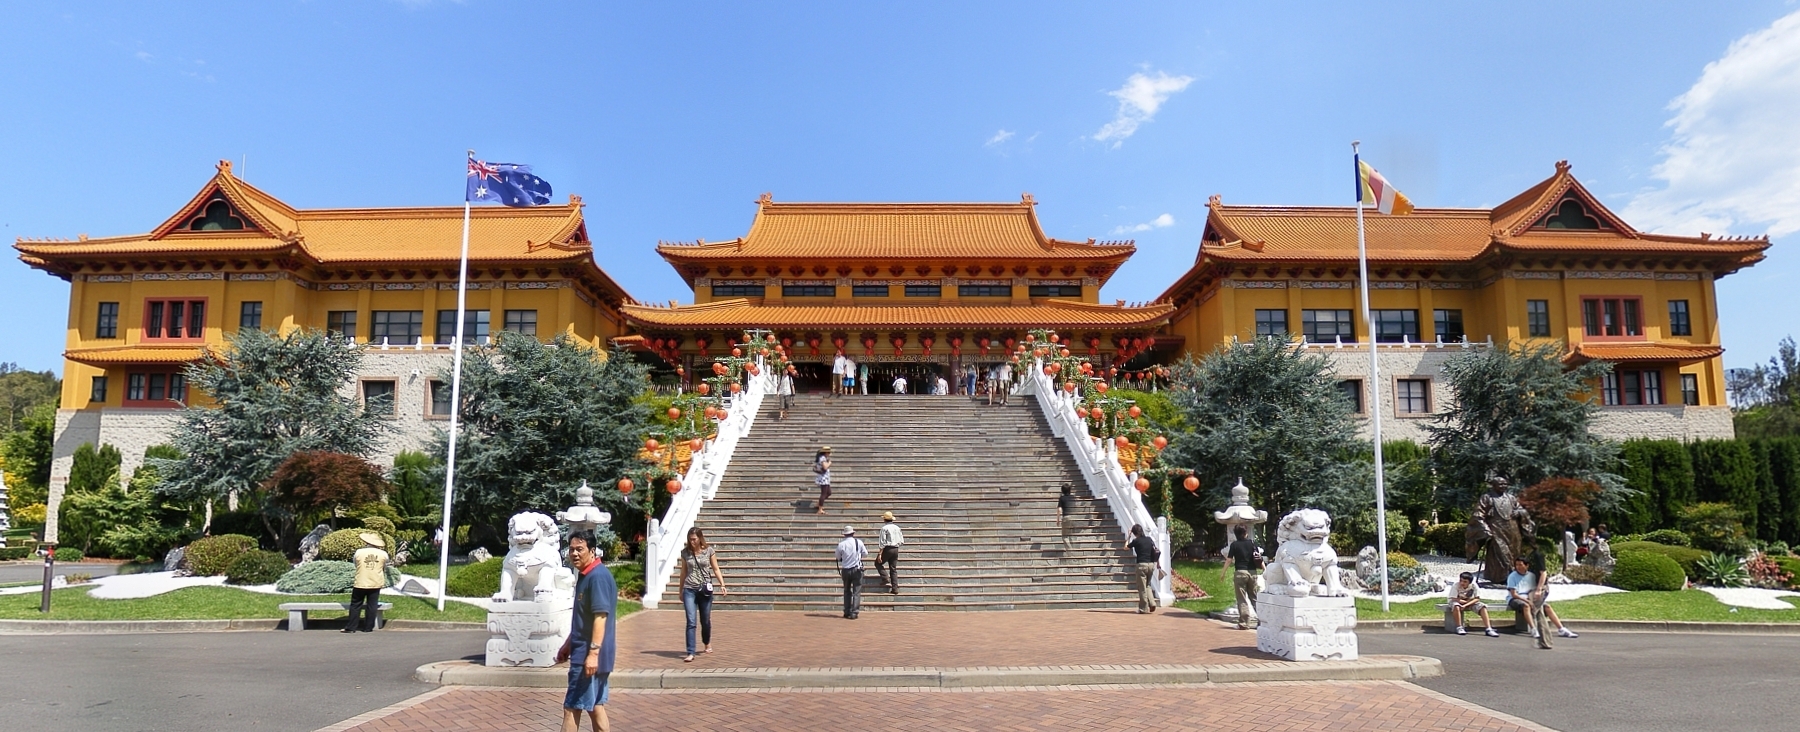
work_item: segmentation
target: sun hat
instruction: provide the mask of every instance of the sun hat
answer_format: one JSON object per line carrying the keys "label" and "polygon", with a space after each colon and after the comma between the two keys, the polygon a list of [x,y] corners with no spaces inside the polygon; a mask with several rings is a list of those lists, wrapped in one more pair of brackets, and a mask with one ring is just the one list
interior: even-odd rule
{"label": "sun hat", "polygon": [[843,531],[843,535],[848,536],[855,534],[855,529],[851,526],[845,526]]}
{"label": "sun hat", "polygon": [[359,538],[365,543],[371,546],[382,548],[386,546],[384,539],[381,535],[373,532],[364,532],[359,534]]}
{"label": "sun hat", "polygon": [[890,511],[883,513],[881,518],[885,521],[894,521],[894,514]]}
{"label": "sun hat", "polygon": [[828,453],[832,452],[832,446],[822,446],[819,451],[824,453]]}

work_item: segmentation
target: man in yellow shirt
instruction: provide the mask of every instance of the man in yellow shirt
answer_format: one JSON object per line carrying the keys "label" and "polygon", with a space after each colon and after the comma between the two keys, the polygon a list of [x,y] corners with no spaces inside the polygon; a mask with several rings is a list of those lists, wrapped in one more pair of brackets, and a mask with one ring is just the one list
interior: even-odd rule
{"label": "man in yellow shirt", "polygon": [[385,550],[386,544],[381,534],[365,531],[359,536],[368,546],[358,549],[352,557],[355,570],[349,615],[342,633],[352,633],[357,631],[370,632],[375,630],[381,589],[387,585],[385,569],[391,558]]}

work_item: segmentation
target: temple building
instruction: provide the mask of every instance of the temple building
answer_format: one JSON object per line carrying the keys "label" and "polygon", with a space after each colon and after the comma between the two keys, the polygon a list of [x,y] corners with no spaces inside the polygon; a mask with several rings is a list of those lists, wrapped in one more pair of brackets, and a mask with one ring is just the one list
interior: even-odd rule
{"label": "temple building", "polygon": [[1030,328],[1054,328],[1073,341],[1072,347],[1107,365],[1160,351],[1164,359],[1179,353],[1180,340],[1157,335],[1174,309],[1169,304],[1100,304],[1099,290],[1136,249],[1131,242],[1062,241],[1044,234],[1029,193],[1015,203],[778,203],[764,193],[747,234],[725,242],[660,243],[658,251],[693,289],[695,305],[627,305],[621,311],[637,335],[630,342],[692,371],[693,361],[722,353],[745,327],[771,328],[802,366],[803,386],[822,386],[838,351],[870,369],[871,393],[891,391],[891,376],[906,375],[915,394],[923,379],[943,375],[953,384],[969,365],[984,369],[1002,361]]}
{"label": "temple building", "polygon": [[1556,342],[1570,365],[1595,359],[1612,363],[1615,370],[1595,387],[1602,405],[1595,431],[1617,438],[1645,436],[1696,439],[1734,435],[1727,404],[1715,281],[1763,259],[1767,237],[1674,236],[1639,232],[1599,202],[1573,175],[1566,162],[1557,162],[1554,175],[1492,209],[1422,208],[1406,216],[1365,215],[1374,334],[1361,320],[1355,208],[1226,205],[1213,196],[1195,264],[1158,299],[1176,308],[1169,329],[1197,355],[1237,340],[1273,336],[1292,339],[1330,357],[1359,416],[1369,416],[1367,339],[1373,337],[1379,351],[1384,438],[1423,440],[1422,421],[1440,411],[1448,394],[1440,378],[1442,363],[1462,349]]}
{"label": "temple building", "polygon": [[[182,367],[223,347],[227,335],[241,329],[287,330],[298,327],[338,332],[368,346],[355,389],[368,405],[392,412],[397,428],[387,452],[418,448],[435,420],[448,419],[449,393],[434,376],[448,368],[454,332],[463,207],[297,209],[234,176],[229,161],[220,161],[216,174],[183,206],[146,234],[70,240],[20,240],[14,244],[24,263],[70,282],[62,400],[57,422],[52,485],[65,483],[71,455],[81,443],[111,444],[121,449],[126,475],[140,462],[146,447],[164,441],[186,402],[205,402],[185,384]],[[619,308],[630,298],[595,262],[578,196],[567,204],[528,208],[479,207],[472,210],[465,337],[479,344],[501,329],[548,338],[564,332],[598,347],[624,332]]]}

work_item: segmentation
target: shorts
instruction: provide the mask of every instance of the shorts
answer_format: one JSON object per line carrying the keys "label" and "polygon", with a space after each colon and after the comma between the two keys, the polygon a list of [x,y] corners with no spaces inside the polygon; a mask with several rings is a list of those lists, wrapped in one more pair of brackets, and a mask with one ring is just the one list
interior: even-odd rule
{"label": "shorts", "polygon": [[847,387],[853,387],[855,384],[855,377],[845,377],[842,381],[842,386]]}
{"label": "shorts", "polygon": [[1528,609],[1528,605],[1516,598],[1508,598],[1507,608],[1514,611],[1524,611]]}
{"label": "shorts", "polygon": [[592,676],[585,675],[582,665],[577,658],[571,658],[570,665],[568,687],[563,704],[563,708],[592,712],[597,706],[604,706],[607,702],[609,694],[609,673],[599,673]]}

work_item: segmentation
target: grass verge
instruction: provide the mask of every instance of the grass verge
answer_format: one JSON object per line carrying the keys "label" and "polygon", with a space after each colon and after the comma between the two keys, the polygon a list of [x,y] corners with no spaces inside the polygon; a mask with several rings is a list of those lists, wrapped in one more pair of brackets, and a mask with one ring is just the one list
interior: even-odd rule
{"label": "grass verge", "polygon": [[[349,602],[349,595],[277,595],[247,591],[231,587],[206,586],[186,588],[147,598],[111,600],[94,598],[88,595],[89,588],[66,588],[53,591],[52,610],[49,614],[38,613],[39,594],[0,596],[0,618],[34,620],[169,620],[285,618],[287,614],[277,606],[286,602]],[[461,602],[447,602],[443,613],[436,610],[435,598],[418,598],[385,591],[381,599],[395,605],[384,617],[394,619],[485,623],[486,610]],[[619,606],[621,617],[642,609],[639,603],[621,600]],[[346,613],[314,612],[308,616],[323,618],[341,617]]]}

